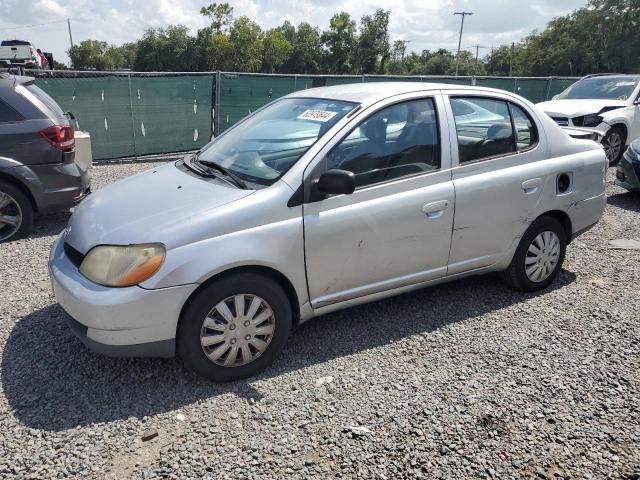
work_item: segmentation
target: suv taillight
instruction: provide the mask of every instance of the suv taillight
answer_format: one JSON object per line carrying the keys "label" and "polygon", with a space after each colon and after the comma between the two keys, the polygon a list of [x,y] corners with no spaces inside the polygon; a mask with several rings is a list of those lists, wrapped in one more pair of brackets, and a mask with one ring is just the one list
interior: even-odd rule
{"label": "suv taillight", "polygon": [[39,134],[51,144],[55,148],[62,151],[69,151],[73,150],[75,143],[73,129],[69,126],[54,125],[39,132]]}

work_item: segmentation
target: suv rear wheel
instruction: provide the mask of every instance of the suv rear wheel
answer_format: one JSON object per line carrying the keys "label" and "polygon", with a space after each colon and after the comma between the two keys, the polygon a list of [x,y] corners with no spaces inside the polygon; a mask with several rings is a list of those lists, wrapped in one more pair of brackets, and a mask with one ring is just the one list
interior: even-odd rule
{"label": "suv rear wheel", "polygon": [[22,190],[7,182],[0,180],[0,243],[21,238],[29,234],[33,224],[34,210],[30,200],[22,191]]}

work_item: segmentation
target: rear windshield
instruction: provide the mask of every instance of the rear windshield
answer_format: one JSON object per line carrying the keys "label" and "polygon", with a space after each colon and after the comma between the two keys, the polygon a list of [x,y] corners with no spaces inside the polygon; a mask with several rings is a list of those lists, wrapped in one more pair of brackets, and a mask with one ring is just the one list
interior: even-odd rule
{"label": "rear windshield", "polygon": [[28,92],[34,96],[53,114],[54,118],[60,118],[65,116],[63,111],[57,103],[45,92],[34,84],[28,84],[23,86]]}
{"label": "rear windshield", "polygon": [[0,46],[31,46],[30,42],[26,41],[16,40],[7,40],[1,42]]}

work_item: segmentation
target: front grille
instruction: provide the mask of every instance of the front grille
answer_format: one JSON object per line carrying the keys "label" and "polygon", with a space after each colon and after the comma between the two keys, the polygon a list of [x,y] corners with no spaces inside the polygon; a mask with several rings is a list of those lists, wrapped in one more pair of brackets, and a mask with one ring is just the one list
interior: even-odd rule
{"label": "front grille", "polygon": [[86,256],[65,242],[64,246],[64,250],[66,255],[73,264],[78,268],[79,268],[84,258]]}
{"label": "front grille", "polygon": [[564,127],[568,126],[569,124],[569,119],[566,117],[551,117],[559,126]]}

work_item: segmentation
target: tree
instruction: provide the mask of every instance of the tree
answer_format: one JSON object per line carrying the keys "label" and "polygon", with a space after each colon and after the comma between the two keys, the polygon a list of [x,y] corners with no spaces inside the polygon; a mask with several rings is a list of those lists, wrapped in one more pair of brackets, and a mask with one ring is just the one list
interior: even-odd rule
{"label": "tree", "polygon": [[246,16],[242,16],[236,20],[230,30],[229,39],[233,45],[233,69],[237,71],[246,72],[258,72],[262,64],[262,31],[259,25],[251,20]]}
{"label": "tree", "polygon": [[286,26],[283,33],[285,36],[293,34],[293,52],[284,66],[284,71],[291,73],[304,73],[309,74],[320,73],[322,70],[322,58],[323,52],[321,39],[319,29],[312,27],[309,23],[303,22],[298,25],[294,32],[291,31],[290,24]]}
{"label": "tree", "polygon": [[390,59],[388,67],[388,73],[395,75],[406,75],[410,70],[405,62],[406,48],[406,41],[402,40],[396,40],[393,44],[390,54]]}
{"label": "tree", "polygon": [[137,44],[134,63],[135,69],[139,71],[193,71],[196,66],[195,58],[196,40],[188,34],[188,28],[181,25],[164,28],[154,29],[148,29]]}
{"label": "tree", "polygon": [[278,29],[272,29],[266,32],[263,42],[263,71],[269,73],[273,73],[277,72],[293,52],[293,46],[285,37],[283,33]]}
{"label": "tree", "polygon": [[217,34],[225,32],[231,24],[233,20],[233,8],[226,2],[224,3],[213,3],[206,7],[202,7],[200,11],[201,15],[210,18],[211,22],[210,29],[211,27],[212,32]]}
{"label": "tree", "polygon": [[330,19],[329,31],[322,32],[321,40],[327,50],[325,57],[324,68],[327,73],[343,74],[350,73],[353,71],[354,50],[356,46],[356,23],[347,12],[340,12]]}
{"label": "tree", "polygon": [[68,54],[71,60],[71,66],[75,69],[83,69],[110,70],[120,68],[123,62],[122,56],[118,51],[117,47],[110,45],[106,42],[94,40],[85,40],[75,45],[68,50]]}
{"label": "tree", "polygon": [[360,33],[357,51],[357,69],[359,73],[384,73],[389,54],[389,37],[388,28],[390,12],[379,8],[373,15],[366,15],[361,18]]}

